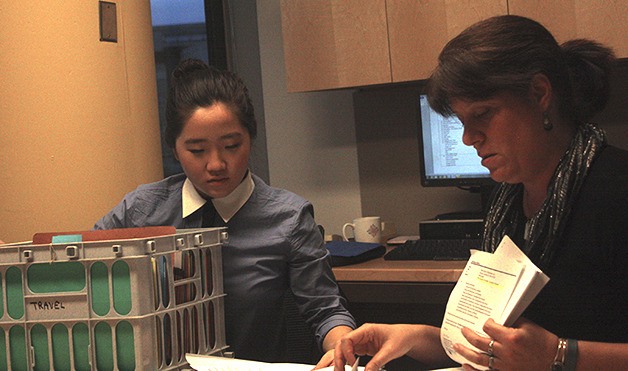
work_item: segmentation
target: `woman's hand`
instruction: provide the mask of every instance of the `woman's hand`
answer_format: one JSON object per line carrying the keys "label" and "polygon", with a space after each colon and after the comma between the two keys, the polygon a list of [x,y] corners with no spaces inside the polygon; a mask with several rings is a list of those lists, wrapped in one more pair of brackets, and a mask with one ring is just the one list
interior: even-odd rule
{"label": "woman's hand", "polygon": [[334,354],[335,350],[331,349],[324,354],[323,355],[316,365],[313,370],[315,370],[327,367],[332,365],[334,360]]}
{"label": "woman's hand", "polygon": [[335,349],[334,366],[334,371],[344,371],[344,364],[354,364],[357,355],[371,355],[373,356],[369,363],[365,366],[365,371],[377,371],[382,368],[387,362],[409,353],[416,345],[421,343],[422,337],[420,325],[408,325],[366,324],[344,336],[337,344]]}
{"label": "woman's hand", "polygon": [[335,347],[339,343],[341,338],[345,335],[354,330],[350,327],[346,326],[336,326],[329,331],[326,335],[323,341],[322,348],[327,350],[315,366],[314,370],[315,370],[330,366],[333,364]]}
{"label": "woman's hand", "polygon": [[[483,331],[490,337],[483,337],[468,328],[463,328],[462,333],[471,344],[484,352],[479,353],[460,344],[455,344],[454,349],[471,362],[498,370],[537,370],[550,369],[557,350],[558,340],[557,336],[528,320],[521,318],[511,327],[500,326],[490,318],[483,327]],[[489,346],[492,339],[492,349],[493,359],[490,365]],[[463,365],[465,370],[476,370],[469,365]]]}

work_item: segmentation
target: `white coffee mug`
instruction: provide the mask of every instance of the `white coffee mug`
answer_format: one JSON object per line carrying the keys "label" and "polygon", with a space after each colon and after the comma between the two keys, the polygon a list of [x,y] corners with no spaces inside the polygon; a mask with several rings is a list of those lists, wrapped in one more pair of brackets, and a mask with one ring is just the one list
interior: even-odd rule
{"label": "white coffee mug", "polygon": [[348,241],[351,236],[347,233],[349,229],[353,229],[353,237],[356,242],[381,243],[381,218],[376,216],[365,217],[354,219],[352,223],[346,223],[343,225],[342,232],[344,240]]}

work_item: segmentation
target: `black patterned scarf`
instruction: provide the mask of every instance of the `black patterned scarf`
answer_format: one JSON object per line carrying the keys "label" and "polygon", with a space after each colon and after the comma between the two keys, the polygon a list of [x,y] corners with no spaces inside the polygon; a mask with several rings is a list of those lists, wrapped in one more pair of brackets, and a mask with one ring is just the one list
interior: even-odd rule
{"label": "black patterned scarf", "polygon": [[482,249],[486,251],[493,252],[501,241],[504,235],[514,236],[521,225],[525,224],[525,246],[520,246],[526,254],[539,268],[544,269],[548,267],[553,258],[557,242],[560,238],[576,198],[589,170],[591,164],[596,155],[606,145],[606,136],[604,132],[593,124],[581,124],[570,146],[561,159],[556,169],[548,187],[547,197],[538,213],[528,220],[524,217],[522,204],[523,196],[523,186],[519,184],[513,184],[501,183],[494,193],[491,205],[486,218]]}

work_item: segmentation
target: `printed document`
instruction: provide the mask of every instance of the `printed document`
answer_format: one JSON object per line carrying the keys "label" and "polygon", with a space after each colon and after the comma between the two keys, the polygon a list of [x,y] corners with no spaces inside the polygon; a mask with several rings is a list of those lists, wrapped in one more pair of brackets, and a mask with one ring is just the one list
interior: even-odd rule
{"label": "printed document", "polygon": [[486,367],[469,362],[452,348],[454,344],[459,343],[481,352],[486,350],[480,350],[471,345],[463,336],[461,332],[462,327],[467,327],[475,331],[482,336],[487,336],[482,330],[484,323],[490,318],[502,325],[511,326],[550,279],[528,259],[528,257],[506,235],[494,253],[472,250],[470,258],[452,292],[448,301],[441,329],[441,342],[446,352],[453,360],[462,364],[469,363],[476,368],[486,370]]}
{"label": "printed document", "polygon": [[[270,363],[214,356],[190,354],[186,354],[186,360],[194,370],[199,371],[310,371],[316,366],[312,365],[290,363]],[[365,370],[362,366],[358,367],[359,358],[356,360],[353,366],[345,366],[345,371]],[[325,367],[320,371],[333,371],[333,366]]]}

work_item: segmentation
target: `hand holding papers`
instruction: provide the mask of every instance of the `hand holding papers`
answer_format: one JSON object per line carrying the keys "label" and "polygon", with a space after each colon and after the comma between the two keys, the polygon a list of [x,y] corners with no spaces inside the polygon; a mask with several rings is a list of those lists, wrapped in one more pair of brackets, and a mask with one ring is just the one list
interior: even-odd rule
{"label": "hand holding papers", "polygon": [[[471,256],[450,296],[441,328],[441,342],[449,357],[460,363],[470,363],[453,349],[453,344],[460,343],[472,349],[477,349],[465,340],[461,332],[462,327],[468,327],[483,336],[487,335],[481,330],[485,322],[490,318],[503,325],[510,326],[518,318],[533,299],[549,280],[506,235],[493,254],[486,252],[472,250]],[[478,369],[485,369],[487,367],[471,363],[472,366]]]}

